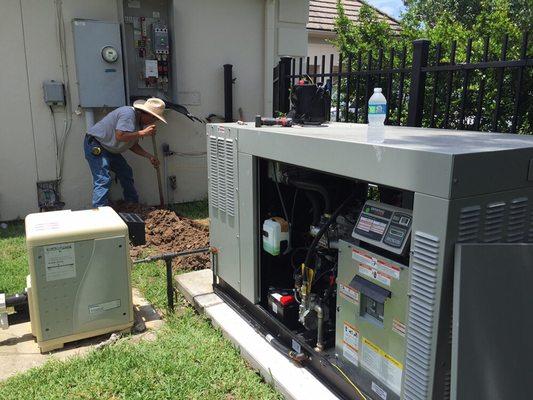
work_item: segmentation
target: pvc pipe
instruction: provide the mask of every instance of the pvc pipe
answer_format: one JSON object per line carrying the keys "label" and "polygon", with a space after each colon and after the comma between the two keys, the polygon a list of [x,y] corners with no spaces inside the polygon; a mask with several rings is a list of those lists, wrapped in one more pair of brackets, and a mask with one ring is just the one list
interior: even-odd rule
{"label": "pvc pipe", "polygon": [[91,108],[85,108],[84,111],[85,116],[86,130],[88,131],[95,123],[94,110]]}

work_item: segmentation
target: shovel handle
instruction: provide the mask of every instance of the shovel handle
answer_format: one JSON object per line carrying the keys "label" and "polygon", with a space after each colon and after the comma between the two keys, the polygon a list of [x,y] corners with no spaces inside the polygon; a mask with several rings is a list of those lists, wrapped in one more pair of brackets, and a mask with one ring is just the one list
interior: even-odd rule
{"label": "shovel handle", "polygon": [[[163,192],[162,179],[159,164],[158,162],[158,166],[156,168],[157,180],[159,193],[160,207],[164,208],[165,204],[164,199]],[[159,162],[156,139],[154,135],[151,136],[153,147],[154,156]]]}

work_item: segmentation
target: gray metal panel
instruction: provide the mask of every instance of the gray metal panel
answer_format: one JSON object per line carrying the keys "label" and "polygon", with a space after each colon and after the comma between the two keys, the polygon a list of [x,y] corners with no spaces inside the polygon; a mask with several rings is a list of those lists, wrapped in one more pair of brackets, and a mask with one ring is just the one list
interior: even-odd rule
{"label": "gray metal panel", "polygon": [[447,313],[442,307],[442,295],[446,296],[445,284],[448,278],[450,261],[453,256],[448,240],[449,227],[448,223],[450,202],[440,198],[416,193],[414,198],[410,269],[409,298],[406,341],[407,343],[403,391],[405,400],[448,399],[445,374],[449,369],[444,353],[439,359],[439,352],[446,351],[446,321],[443,326],[442,313]]}
{"label": "gray metal panel", "polygon": [[[121,41],[119,24],[111,22],[75,19],[72,23],[74,42],[79,100],[81,107],[117,107],[125,104],[124,80]],[[117,51],[119,55],[117,62],[109,63],[102,58],[101,51],[106,46],[113,46]]]}
{"label": "gray metal panel", "polygon": [[259,279],[257,253],[257,210],[256,206],[257,202],[256,195],[256,163],[252,156],[245,154],[239,154],[238,188],[239,198],[240,244],[240,258],[241,294],[253,303],[259,302],[259,288],[258,290]]}
{"label": "gray metal panel", "polygon": [[530,364],[533,354],[533,345],[530,337],[533,330],[531,286],[533,286],[533,270],[531,263],[533,256],[533,244],[461,244],[456,246],[453,310],[452,371],[452,399],[462,400],[467,399],[502,400],[502,399],[525,400],[533,399],[533,369]]}
{"label": "gray metal panel", "polygon": [[219,249],[217,256],[217,269],[215,273],[240,293],[240,254],[238,197],[237,193],[238,183],[238,161],[235,141],[236,137],[236,129],[228,127],[207,126],[208,154],[209,206],[211,245]]}
{"label": "gray metal panel", "polygon": [[503,190],[524,187],[533,187],[533,182],[527,180],[529,159],[533,159],[533,138],[531,137],[432,129],[384,126],[385,141],[379,144],[367,142],[367,126],[359,124],[332,123],[328,126],[316,127],[294,127],[290,128],[270,127],[256,128],[250,124],[245,125],[229,124],[239,129],[239,151],[257,156],[386,185],[444,198],[455,198],[493,192],[496,188]]}

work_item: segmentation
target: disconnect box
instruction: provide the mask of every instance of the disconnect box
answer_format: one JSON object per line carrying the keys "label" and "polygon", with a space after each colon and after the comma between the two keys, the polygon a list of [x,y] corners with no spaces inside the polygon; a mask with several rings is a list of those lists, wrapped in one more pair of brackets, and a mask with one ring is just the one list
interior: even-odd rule
{"label": "disconnect box", "polygon": [[80,211],[64,210],[28,215],[25,220],[26,238],[30,271],[28,282],[28,294],[32,331],[42,352],[61,348],[65,343],[114,331],[129,330],[133,323],[133,311],[131,289],[128,231],[126,225],[118,215],[109,206],[96,209]]}

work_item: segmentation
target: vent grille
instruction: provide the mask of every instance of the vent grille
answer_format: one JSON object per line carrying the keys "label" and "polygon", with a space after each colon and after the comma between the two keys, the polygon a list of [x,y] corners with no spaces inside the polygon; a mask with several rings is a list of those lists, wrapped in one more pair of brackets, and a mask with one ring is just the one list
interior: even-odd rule
{"label": "vent grille", "polygon": [[499,242],[503,240],[503,235],[504,219],[506,207],[506,202],[499,202],[495,203],[487,204],[485,217],[484,236],[484,242],[488,243]]}
{"label": "vent grille", "polygon": [[209,136],[209,151],[210,155],[209,158],[210,162],[209,175],[209,189],[210,201],[213,206],[217,208],[219,207],[219,176],[218,174],[219,170],[218,163],[217,142],[217,138],[213,136]]}
{"label": "vent grille", "polygon": [[411,295],[409,308],[406,352],[404,394],[405,400],[425,400],[428,396],[430,373],[431,350],[435,315],[437,279],[437,268],[439,260],[439,238],[422,232],[416,232],[414,236],[411,273]]}
{"label": "vent grille", "polygon": [[479,232],[479,226],[481,211],[481,206],[473,206],[471,207],[466,207],[462,209],[460,214],[459,233],[459,241],[464,242],[471,241],[477,239]]}
{"label": "vent grille", "polygon": [[509,211],[507,233],[507,240],[512,243],[516,242],[520,242],[526,239],[526,228],[528,205],[528,198],[519,198],[513,200],[510,204]]}
{"label": "vent grille", "polygon": [[236,212],[235,199],[235,195],[236,187],[235,183],[236,165],[236,154],[235,143],[233,139],[214,136],[209,136],[209,186],[210,204],[220,211],[225,213],[229,216],[234,217]]}
{"label": "vent grille", "polygon": [[459,221],[458,243],[476,242],[491,243],[499,242],[504,243],[529,242],[533,242],[533,210],[530,209],[530,205],[527,197],[521,197],[506,201],[501,201],[489,203],[485,206],[471,206],[461,209]]}

